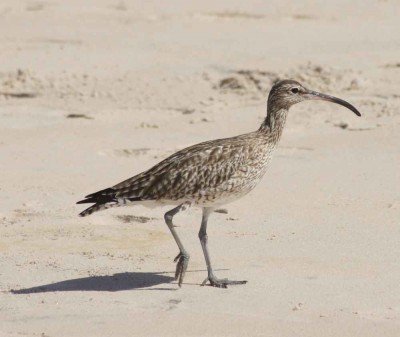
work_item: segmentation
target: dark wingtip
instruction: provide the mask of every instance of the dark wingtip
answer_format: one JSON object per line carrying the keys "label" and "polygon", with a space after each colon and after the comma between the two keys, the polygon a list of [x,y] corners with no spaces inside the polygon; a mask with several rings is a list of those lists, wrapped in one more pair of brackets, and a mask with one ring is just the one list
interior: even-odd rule
{"label": "dark wingtip", "polygon": [[94,203],[104,203],[110,201],[114,198],[115,191],[111,188],[107,188],[91,194],[90,194],[84,197],[86,198],[75,203],[77,204]]}
{"label": "dark wingtip", "polygon": [[88,199],[84,199],[77,202],[75,203],[77,204],[92,203],[93,203],[97,202],[92,199],[94,198],[90,198]]}

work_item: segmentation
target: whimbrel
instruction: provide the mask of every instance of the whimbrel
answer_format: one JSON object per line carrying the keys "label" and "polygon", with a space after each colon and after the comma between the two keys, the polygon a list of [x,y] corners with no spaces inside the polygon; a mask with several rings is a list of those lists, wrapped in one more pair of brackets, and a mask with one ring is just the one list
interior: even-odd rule
{"label": "whimbrel", "polygon": [[173,261],[177,263],[175,277],[180,287],[183,282],[189,259],[189,255],[182,243],[173,225],[173,216],[193,205],[202,208],[202,219],[199,233],[199,237],[207,266],[208,275],[203,284],[208,282],[212,286],[224,288],[232,284],[243,284],[248,281],[235,281],[217,278],[214,274],[208,249],[207,225],[209,216],[215,208],[233,201],[249,193],[258,183],[266,172],[273,152],[282,134],[289,108],[294,104],[307,100],[322,100],[337,103],[353,111],[358,116],[362,116],[356,108],[344,100],[324,94],[309,90],[294,80],[283,80],[273,86],[268,97],[267,110],[267,115],[258,130],[234,137],[209,141],[194,145],[177,152],[146,171],[132,177],[112,187],[88,195],[77,203],[95,203],[79,215],[86,216],[98,211],[113,207],[129,205],[174,205],[175,207],[166,213],[164,217],[167,225],[179,248],[179,253]]}

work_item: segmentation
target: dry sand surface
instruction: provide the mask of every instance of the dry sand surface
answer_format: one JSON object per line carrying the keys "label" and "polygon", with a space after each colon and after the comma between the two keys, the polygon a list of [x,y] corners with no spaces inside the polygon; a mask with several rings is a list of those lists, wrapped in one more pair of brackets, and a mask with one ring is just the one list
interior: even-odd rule
{"label": "dry sand surface", "polygon": [[[113,0],[81,1],[1,0],[0,7],[0,336],[323,336],[400,336],[400,5],[398,1],[239,1],[133,1]],[[86,194],[114,184],[144,170],[179,149],[201,141],[244,133],[256,129],[265,115],[267,94],[273,81],[280,78],[296,78],[307,87],[344,98],[362,111],[362,119],[340,106],[321,102],[306,102],[292,107],[284,134],[270,168],[260,185],[245,198],[226,206],[228,214],[214,213],[209,220],[210,247],[218,277],[249,280],[247,285],[220,289],[199,286],[207,274],[197,235],[201,214],[194,208],[175,217],[180,235],[192,257],[183,287],[179,289],[173,278],[177,248],[162,218],[166,209],[127,208],[113,209],[83,219],[76,216],[84,208],[74,203]]]}

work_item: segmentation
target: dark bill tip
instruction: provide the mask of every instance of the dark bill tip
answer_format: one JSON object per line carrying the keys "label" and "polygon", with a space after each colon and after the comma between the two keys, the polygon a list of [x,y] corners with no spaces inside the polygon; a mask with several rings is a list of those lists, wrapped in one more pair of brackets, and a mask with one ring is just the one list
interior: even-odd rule
{"label": "dark bill tip", "polygon": [[354,106],[347,102],[339,98],[332,96],[313,91],[309,91],[303,95],[308,99],[318,100],[322,100],[332,102],[343,106],[347,108],[353,112],[358,116],[359,116],[360,118],[361,114]]}

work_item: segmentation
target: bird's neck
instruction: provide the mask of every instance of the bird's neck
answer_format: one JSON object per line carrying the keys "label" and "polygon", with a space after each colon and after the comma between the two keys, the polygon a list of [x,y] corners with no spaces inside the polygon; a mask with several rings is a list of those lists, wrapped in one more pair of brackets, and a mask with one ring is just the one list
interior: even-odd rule
{"label": "bird's neck", "polygon": [[267,116],[261,125],[258,131],[268,136],[275,144],[279,141],[286,121],[288,110],[283,108],[274,110],[269,107],[268,108]]}

